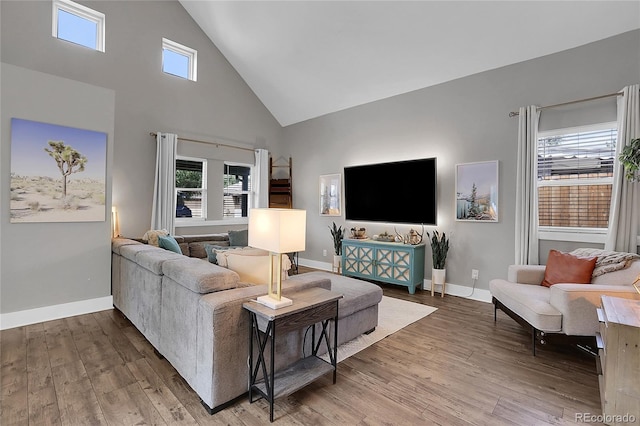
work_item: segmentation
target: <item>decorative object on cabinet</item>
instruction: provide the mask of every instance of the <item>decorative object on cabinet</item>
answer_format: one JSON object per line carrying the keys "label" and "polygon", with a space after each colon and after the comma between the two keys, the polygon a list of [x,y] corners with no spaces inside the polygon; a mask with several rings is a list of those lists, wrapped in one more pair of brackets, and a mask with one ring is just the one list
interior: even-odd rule
{"label": "decorative object on cabinet", "polygon": [[484,162],[480,162],[460,164],[456,164],[456,220],[463,221],[490,222],[498,222],[498,183],[499,179],[498,166],[498,161],[488,161]]}
{"label": "decorative object on cabinet", "polygon": [[341,226],[338,227],[334,221],[329,228],[332,236],[334,248],[333,267],[333,272],[340,273],[341,269],[342,251],[342,242],[344,238],[344,228]]}
{"label": "decorative object on cabinet", "polygon": [[342,275],[351,276],[405,286],[408,288],[410,294],[414,294],[416,288],[422,288],[424,276],[425,244],[408,245],[370,240],[352,239],[344,239],[343,243],[342,262]]}
{"label": "decorative object on cabinet", "polygon": [[445,264],[449,248],[449,240],[444,232],[440,235],[438,231],[434,229],[432,237],[428,232],[427,236],[431,238],[432,258],[433,262],[431,286],[431,293],[432,297],[434,294],[435,285],[442,285],[441,296],[442,298],[445,292],[446,274]]}
{"label": "decorative object on cabinet", "polygon": [[600,327],[600,332],[595,335],[598,346],[597,370],[599,374],[599,384],[604,424],[618,425],[636,423],[640,417],[640,382],[638,378],[640,371],[640,301],[608,296],[601,296],[602,307],[597,310]]}
{"label": "decorative object on cabinet", "polygon": [[355,228],[351,228],[351,238],[358,239],[367,239],[366,232],[366,228],[357,228],[353,227]]}
{"label": "decorative object on cabinet", "polygon": [[623,164],[625,171],[625,177],[628,181],[633,182],[638,181],[638,176],[640,168],[640,138],[636,138],[623,148],[622,152],[619,157],[619,161]]}
{"label": "decorative object on cabinet", "polygon": [[341,203],[341,174],[329,174],[327,175],[320,175],[319,184],[320,216],[342,216]]}
{"label": "decorative object on cabinet", "polygon": [[[271,260],[270,265],[270,282],[268,286],[268,294],[257,298],[257,302],[273,309],[277,309],[291,305],[293,300],[281,296],[282,284],[282,254],[293,252],[305,251],[306,223],[306,211],[296,209],[260,208],[251,210],[249,218],[249,228],[248,243],[252,247],[270,251]],[[273,268],[274,256],[277,266],[275,283],[273,277]]]}
{"label": "decorative object on cabinet", "polygon": [[373,239],[377,241],[388,242],[394,242],[395,240],[395,236],[388,233],[388,232],[385,231],[379,234],[373,235]]}

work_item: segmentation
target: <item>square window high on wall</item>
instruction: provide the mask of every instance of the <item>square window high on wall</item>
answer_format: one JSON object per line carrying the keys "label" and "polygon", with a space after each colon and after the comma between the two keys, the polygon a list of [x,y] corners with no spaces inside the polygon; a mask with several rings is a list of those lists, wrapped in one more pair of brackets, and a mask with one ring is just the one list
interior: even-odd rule
{"label": "square window high on wall", "polygon": [[193,49],[165,38],[162,38],[162,68],[163,72],[193,81],[197,81],[197,51]]}
{"label": "square window high on wall", "polygon": [[53,0],[52,19],[52,36],[57,38],[96,50],[101,52],[105,52],[105,15],[102,13],[82,5],[69,0]]}

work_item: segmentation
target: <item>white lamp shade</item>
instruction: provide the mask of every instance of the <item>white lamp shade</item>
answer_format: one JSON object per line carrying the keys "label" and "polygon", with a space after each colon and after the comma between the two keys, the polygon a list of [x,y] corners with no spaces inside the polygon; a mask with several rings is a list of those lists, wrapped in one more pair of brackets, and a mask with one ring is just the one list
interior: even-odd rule
{"label": "white lamp shade", "polygon": [[297,209],[260,208],[262,209],[251,209],[249,215],[248,242],[249,246],[266,250],[275,253],[286,253],[304,251],[306,242],[306,211]]}

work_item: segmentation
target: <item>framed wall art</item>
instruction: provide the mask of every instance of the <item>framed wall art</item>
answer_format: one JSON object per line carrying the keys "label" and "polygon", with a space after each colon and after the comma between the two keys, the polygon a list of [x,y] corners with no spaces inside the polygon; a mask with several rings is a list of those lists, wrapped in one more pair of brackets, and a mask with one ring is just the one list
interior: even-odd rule
{"label": "framed wall art", "polygon": [[456,192],[456,220],[461,221],[486,222],[498,222],[498,214],[499,210],[498,199],[498,185],[499,177],[498,170],[499,164],[497,160],[491,161],[457,164],[456,167],[455,184]]}
{"label": "framed wall art", "polygon": [[341,199],[342,194],[341,183],[341,174],[328,174],[326,175],[321,175],[319,181],[319,194],[320,216],[342,216]]}
{"label": "framed wall art", "polygon": [[15,118],[11,119],[11,147],[10,222],[83,222],[106,221],[106,171],[107,133]]}

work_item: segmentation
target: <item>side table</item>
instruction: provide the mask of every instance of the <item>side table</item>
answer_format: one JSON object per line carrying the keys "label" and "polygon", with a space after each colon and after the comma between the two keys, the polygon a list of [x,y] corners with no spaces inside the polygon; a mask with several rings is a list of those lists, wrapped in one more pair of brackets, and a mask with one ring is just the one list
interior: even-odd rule
{"label": "side table", "polygon": [[[290,294],[294,304],[284,308],[273,310],[254,301],[244,302],[243,307],[251,314],[251,324],[249,340],[249,402],[254,403],[254,393],[267,400],[270,408],[270,421],[273,422],[274,400],[280,397],[287,396],[329,372],[333,372],[333,383],[336,383],[337,361],[338,302],[343,295],[320,288],[311,288]],[[282,333],[311,326],[311,335],[312,350],[310,355],[297,361],[283,370],[275,372],[275,353],[276,333]],[[327,344],[330,362],[325,361],[316,355],[323,341]],[[330,341],[328,328],[332,318],[334,322],[333,342]],[[257,359],[254,360],[253,349],[255,343],[259,349]],[[316,323],[321,325],[321,333],[316,333]],[[268,347],[270,358],[268,364],[265,355]],[[262,372],[262,378],[258,380],[258,372]]]}

